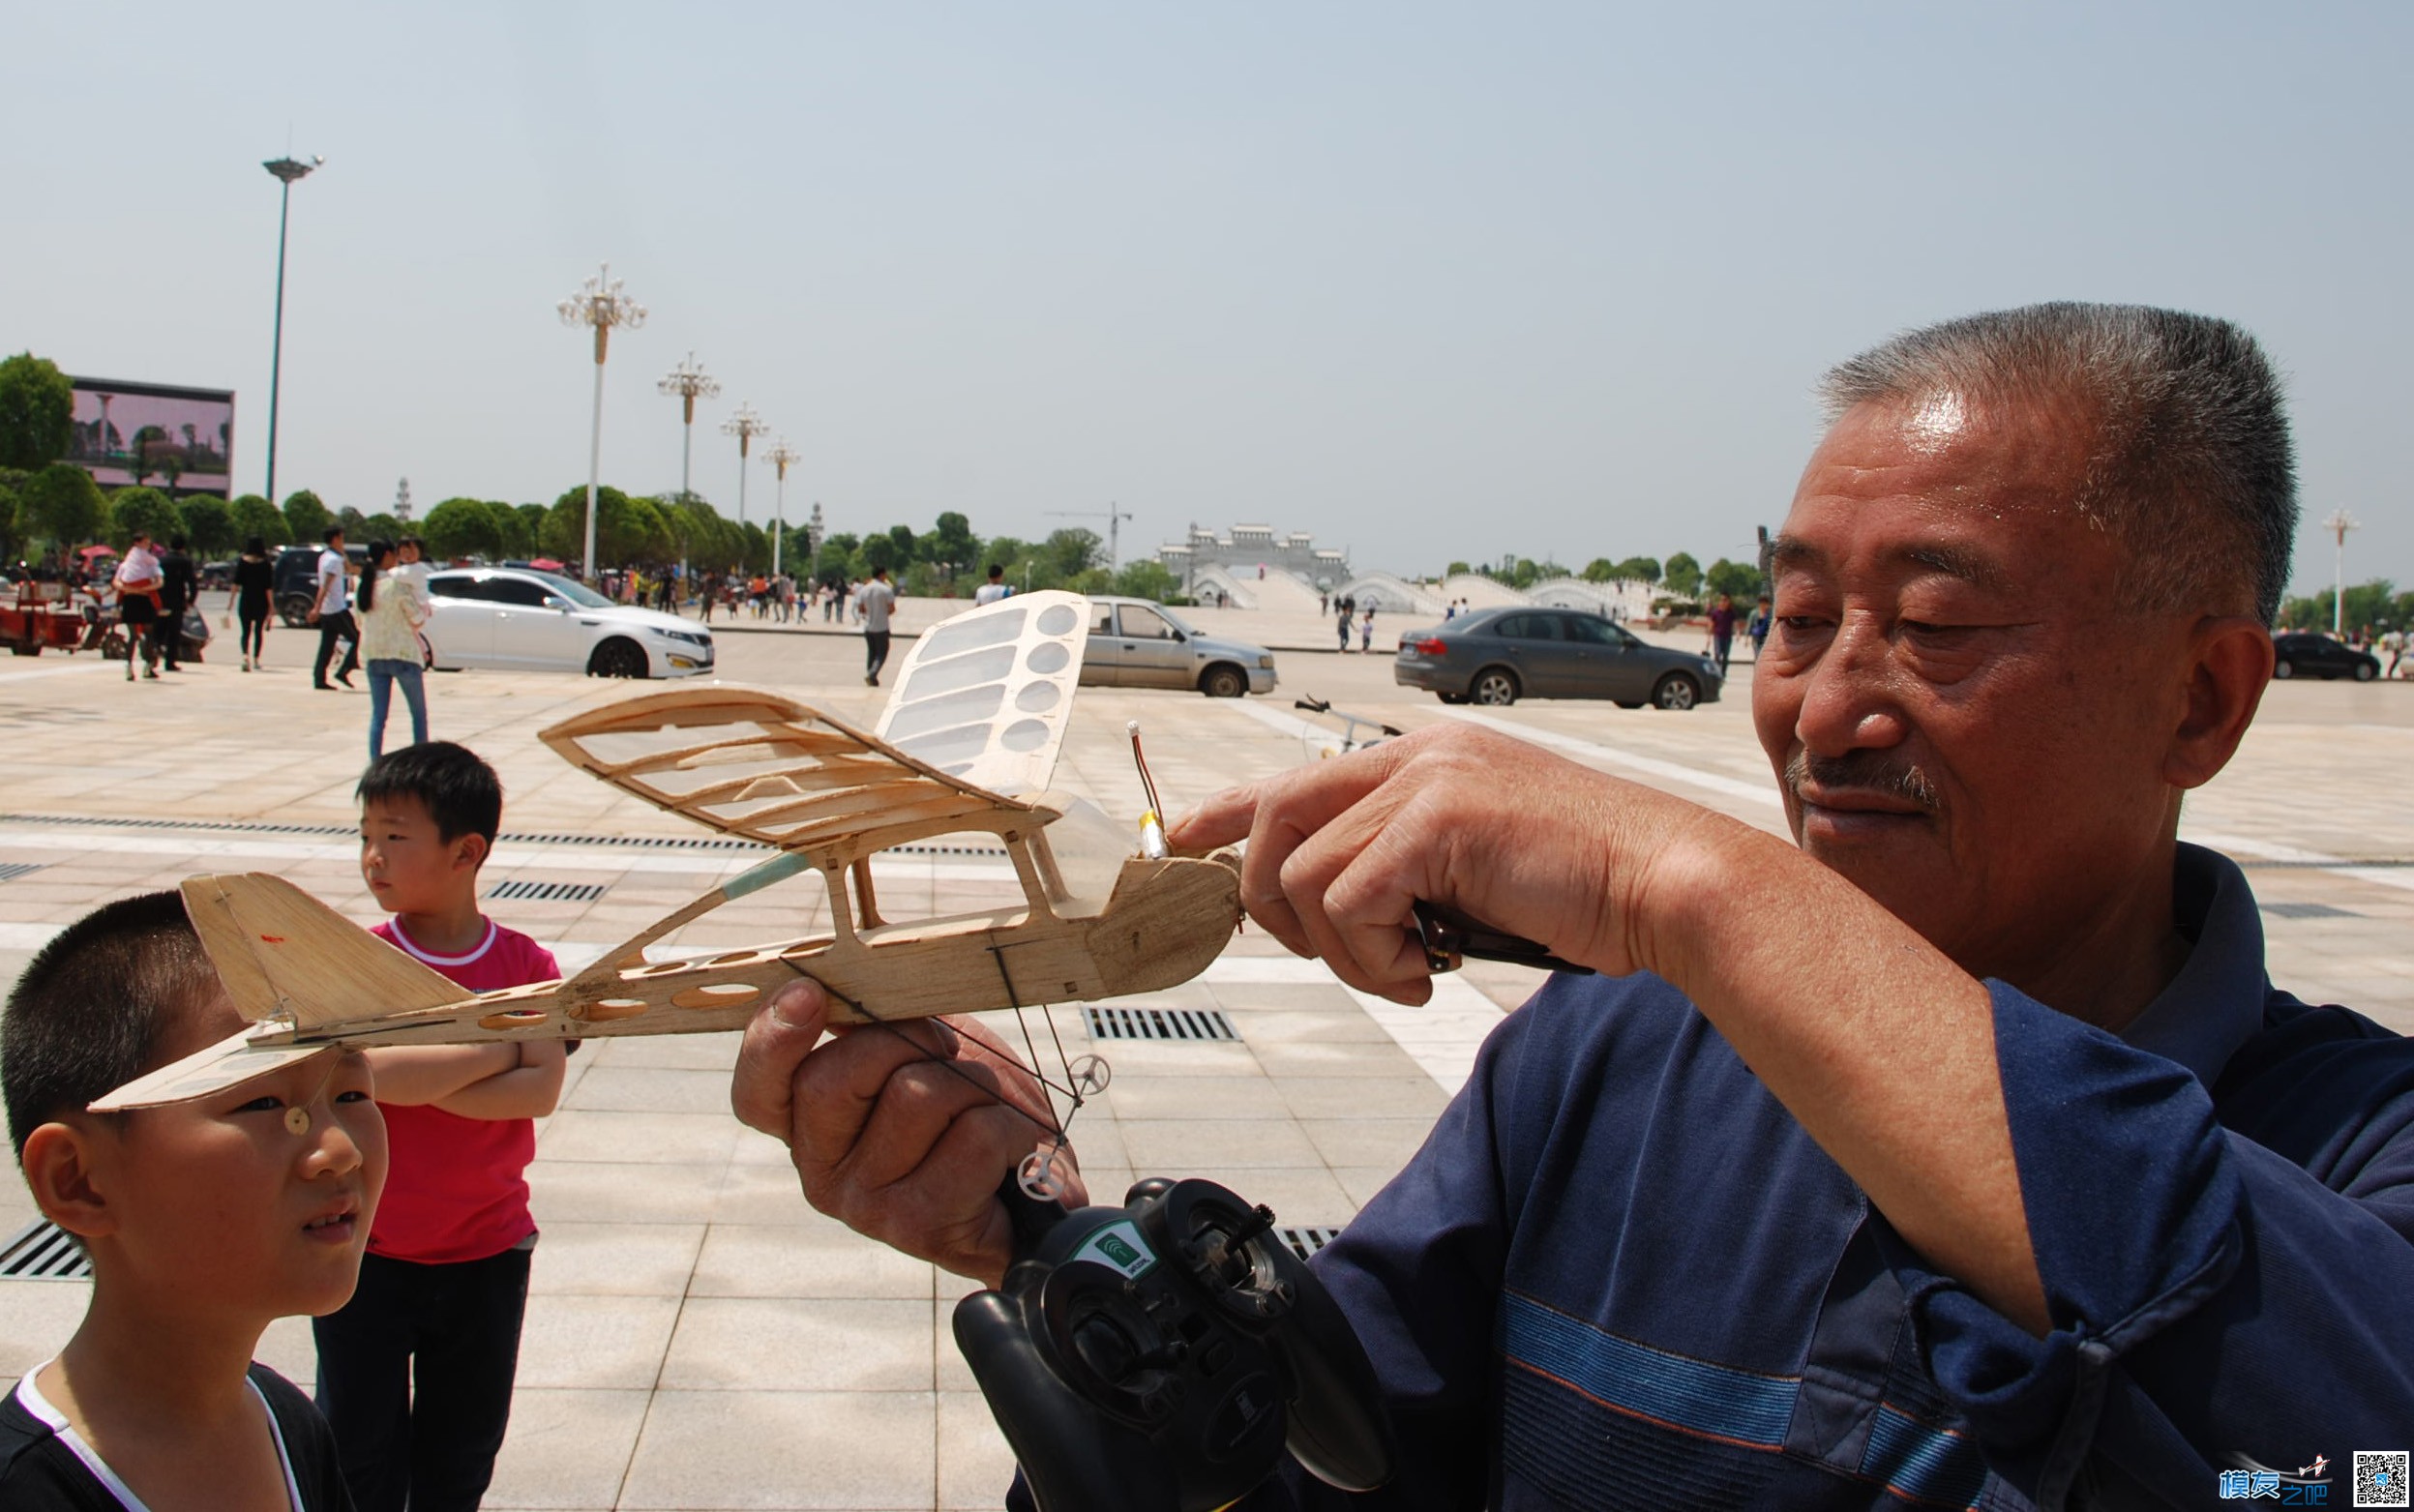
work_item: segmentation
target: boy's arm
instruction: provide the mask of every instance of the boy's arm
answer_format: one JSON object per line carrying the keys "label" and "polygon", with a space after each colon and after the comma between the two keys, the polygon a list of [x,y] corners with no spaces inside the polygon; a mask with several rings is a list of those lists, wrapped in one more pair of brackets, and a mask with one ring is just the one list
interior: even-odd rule
{"label": "boy's arm", "polygon": [[477,1047],[514,1052],[516,1057],[510,1067],[436,1100],[437,1108],[462,1117],[492,1120],[540,1117],[551,1113],[556,1106],[564,1079],[567,1051],[561,1040],[520,1041],[497,1047]]}
{"label": "boy's arm", "polygon": [[374,1073],[373,1094],[377,1102],[399,1107],[436,1104],[469,1086],[509,1072],[521,1063],[516,1044],[496,1044],[410,1047],[374,1047],[364,1052]]}

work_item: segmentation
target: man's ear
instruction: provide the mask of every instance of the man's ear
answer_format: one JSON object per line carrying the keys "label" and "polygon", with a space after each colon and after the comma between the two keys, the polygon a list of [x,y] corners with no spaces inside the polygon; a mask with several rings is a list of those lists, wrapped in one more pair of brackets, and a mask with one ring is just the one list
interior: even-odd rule
{"label": "man's ear", "polygon": [[2275,652],[2269,630],[2257,619],[2246,616],[2222,616],[2205,619],[2190,636],[2181,722],[2174,730],[2164,763],[2164,779],[2182,790],[2201,786],[2220,771],[2234,754],[2257,709],[2275,664]]}
{"label": "man's ear", "polygon": [[54,1121],[40,1125],[28,1136],[20,1159],[20,1167],[37,1204],[45,1217],[63,1230],[86,1240],[106,1236],[114,1231],[116,1214],[95,1180],[95,1131],[88,1127]]}

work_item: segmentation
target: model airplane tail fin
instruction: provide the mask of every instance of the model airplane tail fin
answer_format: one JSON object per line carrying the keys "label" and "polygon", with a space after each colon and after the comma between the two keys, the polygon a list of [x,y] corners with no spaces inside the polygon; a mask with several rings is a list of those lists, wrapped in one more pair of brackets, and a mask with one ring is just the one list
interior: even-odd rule
{"label": "model airplane tail fin", "polygon": [[298,1028],[455,1004],[474,995],[402,951],[371,934],[288,881],[265,873],[194,876],[182,885],[187,910],[237,1010],[250,1022],[283,1016]]}

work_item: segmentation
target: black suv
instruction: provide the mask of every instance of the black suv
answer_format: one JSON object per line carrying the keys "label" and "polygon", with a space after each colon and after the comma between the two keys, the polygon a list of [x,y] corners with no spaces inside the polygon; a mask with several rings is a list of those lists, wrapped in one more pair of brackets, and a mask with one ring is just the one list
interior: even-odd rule
{"label": "black suv", "polygon": [[2327,678],[2350,677],[2361,682],[2378,678],[2382,664],[2374,657],[2325,635],[2304,632],[2275,634],[2276,664],[2274,671],[2275,678],[2309,676]]}
{"label": "black suv", "polygon": [[[325,548],[317,546],[287,546],[276,557],[272,590],[275,609],[288,627],[306,627],[315,597],[317,561]],[[356,574],[366,560],[366,546],[346,544],[345,552]]]}

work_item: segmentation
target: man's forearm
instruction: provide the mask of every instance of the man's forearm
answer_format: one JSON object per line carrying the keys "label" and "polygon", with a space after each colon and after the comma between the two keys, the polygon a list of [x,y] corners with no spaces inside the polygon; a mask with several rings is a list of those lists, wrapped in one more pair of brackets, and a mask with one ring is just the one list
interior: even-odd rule
{"label": "man's forearm", "polygon": [[1638,900],[1633,954],[1685,993],[1816,1141],[1856,1181],[1907,1242],[2022,1327],[2041,1335],[2049,1325],[2026,1219],[1996,1055],[1992,1004],[1985,988],[1860,890],[1794,847],[1732,820],[1707,815],[1657,862]]}

